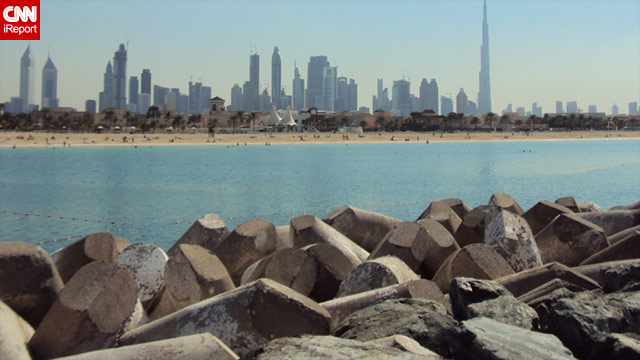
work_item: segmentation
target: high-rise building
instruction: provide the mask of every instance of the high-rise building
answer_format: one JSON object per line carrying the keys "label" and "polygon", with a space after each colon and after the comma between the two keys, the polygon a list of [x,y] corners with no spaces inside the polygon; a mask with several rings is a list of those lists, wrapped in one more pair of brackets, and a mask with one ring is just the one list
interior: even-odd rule
{"label": "high-rise building", "polygon": [[569,101],[568,103],[567,101],[566,110],[567,114],[576,114],[580,112],[576,101]]}
{"label": "high-rise building", "polygon": [[358,91],[358,87],[356,83],[354,78],[349,78],[349,81],[347,95],[347,111],[355,111],[358,109],[357,104]]}
{"label": "high-rise building", "polygon": [[556,101],[556,113],[560,114],[564,113],[563,101]]}
{"label": "high-rise building", "polygon": [[374,111],[379,109],[378,99],[376,95],[372,95],[372,107],[374,110]]}
{"label": "high-rise building", "polygon": [[629,102],[628,107],[629,108],[628,115],[638,115],[638,102]]}
{"label": "high-rise building", "polygon": [[464,114],[468,114],[468,98],[466,94],[463,89],[464,88],[460,88],[459,92],[456,97],[456,112],[459,113]]}
{"label": "high-rise building", "polygon": [[513,107],[511,103],[510,104],[509,103],[503,112],[503,115],[505,112],[509,113],[513,112]]}
{"label": "high-rise building", "polygon": [[611,115],[614,116],[618,115],[619,111],[619,109],[617,105],[618,104],[614,104],[611,109]]}
{"label": "high-rise building", "polygon": [[595,105],[588,105],[588,112],[591,113],[596,113],[597,111],[597,106]]}
{"label": "high-rise building", "polygon": [[169,93],[169,88],[163,87],[158,85],[154,85],[153,88],[153,105],[159,107],[157,108],[161,110],[165,110],[167,109],[166,104],[166,97]]}
{"label": "high-rise building", "polygon": [[42,93],[41,108],[51,108],[59,106],[59,100],[57,97],[57,70],[50,57],[49,56],[42,70]]}
{"label": "high-rise building", "polygon": [[201,98],[200,102],[201,106],[200,114],[207,114],[209,110],[209,101],[212,97],[212,88],[209,86],[202,86],[201,91],[200,98]]}
{"label": "high-rise building", "polygon": [[383,79],[377,79],[377,100],[378,106],[374,107],[374,111],[376,110],[391,111],[391,102],[388,95],[388,89],[383,87]]}
{"label": "high-rise building", "polygon": [[151,74],[149,69],[143,69],[143,71],[141,75],[141,84],[140,93],[152,94],[151,93]]}
{"label": "high-rise building", "polygon": [[276,46],[272,55],[272,74],[271,84],[272,88],[271,92],[272,96],[272,103],[276,105],[277,109],[280,106],[279,101],[281,93],[281,59],[280,59],[278,47]]}
{"label": "high-rise building", "polygon": [[151,94],[147,93],[141,93],[139,94],[138,103],[138,108],[137,110],[139,114],[146,114],[148,110],[151,105]]}
{"label": "high-rise building", "polygon": [[532,105],[531,115],[534,115],[538,117],[542,117],[542,107],[538,106],[538,104],[534,102]]}
{"label": "high-rise building", "polygon": [[260,111],[260,98],[258,90],[258,87],[253,85],[251,81],[247,81],[243,84],[242,95],[242,111],[249,113],[253,111]]}
{"label": "high-rise building", "polygon": [[96,101],[94,100],[86,100],[85,103],[85,112],[92,113],[96,113]]}
{"label": "high-rise building", "polygon": [[477,116],[479,115],[477,105],[476,103],[472,101],[468,101],[468,113],[466,113],[470,116]]}
{"label": "high-rise building", "polygon": [[35,76],[34,72],[35,70],[35,61],[31,52],[30,43],[21,58],[19,98],[22,100],[21,108],[17,111],[13,112],[28,112],[30,105],[34,104]]}
{"label": "high-rise building", "polygon": [[395,116],[407,116],[411,113],[412,107],[410,96],[410,82],[403,79],[404,80],[398,80],[393,82],[392,94],[392,114]]}
{"label": "high-rise building", "polygon": [[452,98],[441,96],[441,105],[442,115],[446,115],[453,112],[453,103]]}
{"label": "high-rise building", "polygon": [[259,72],[259,56],[257,53],[255,54],[250,55],[250,82],[257,87],[259,87],[259,77],[260,79]]}
{"label": "high-rise building", "polygon": [[126,71],[127,53],[124,44],[120,44],[118,51],[114,52],[113,77],[113,94],[114,98],[113,107],[120,109],[126,109]]}
{"label": "high-rise building", "polygon": [[334,107],[336,112],[343,112],[347,111],[348,83],[348,79],[343,76],[337,78],[338,83],[337,88],[337,96],[335,100],[335,105]]}
{"label": "high-rise building", "polygon": [[382,99],[383,93],[383,79],[377,79],[377,91],[376,104],[373,104],[373,107],[374,111],[383,109],[384,104]]}
{"label": "high-rise building", "polygon": [[486,0],[484,0],[483,9],[482,37],[481,54],[481,69],[479,75],[478,109],[480,113],[486,113],[491,112],[492,107],[491,104],[490,70],[489,53],[489,37],[488,33],[487,10]]}
{"label": "high-rise building", "polygon": [[234,111],[240,111],[243,109],[242,104],[242,89],[238,84],[234,84],[234,85],[231,90],[231,103],[229,107],[228,106],[229,110]]}
{"label": "high-rise building", "polygon": [[337,67],[332,67],[328,66],[323,69],[323,81],[322,96],[324,104],[323,108],[320,109],[329,112],[335,112],[335,102],[337,95]]}
{"label": "high-rise building", "polygon": [[304,109],[304,79],[300,79],[300,74],[298,68],[294,62],[294,68],[293,91],[293,110],[297,110],[299,111]]}
{"label": "high-rise building", "polygon": [[427,79],[423,79],[421,83],[419,96],[420,98],[420,105],[418,111],[423,111],[427,109],[433,110],[437,114],[439,109],[438,104],[439,92],[437,83],[435,79],[431,79],[430,83]]}
{"label": "high-rise building", "polygon": [[181,114],[185,114],[190,113],[189,109],[190,103],[190,98],[188,95],[184,94],[179,94],[177,98],[177,108],[176,106],[177,113]]}
{"label": "high-rise building", "polygon": [[526,111],[524,107],[518,107],[517,106],[516,111],[520,116],[524,116],[526,115]]}
{"label": "high-rise building", "polygon": [[330,66],[326,56],[311,56],[308,65],[307,88],[306,95],[305,106],[309,108],[313,107],[320,108],[325,108],[316,101],[319,97],[322,98],[324,85],[323,81],[324,77],[324,68],[328,67]]}
{"label": "high-rise building", "polygon": [[[189,92],[188,95],[189,101],[188,112],[192,114],[201,114],[203,109],[201,102],[203,100],[201,95],[202,91],[202,83],[200,82],[194,83],[189,80],[188,85]],[[209,99],[206,99],[207,106]]]}
{"label": "high-rise building", "polygon": [[113,69],[110,61],[109,60],[103,77],[103,92],[100,93],[99,104],[99,111],[101,112],[108,108],[112,108],[114,99],[113,84],[114,86]]}
{"label": "high-rise building", "polygon": [[175,110],[177,113],[178,107],[178,98],[180,94],[180,92],[178,88],[171,88],[169,92],[166,94],[165,99],[166,110]]}
{"label": "high-rise building", "polygon": [[136,76],[131,76],[129,79],[129,104],[135,106],[136,112],[138,112],[138,96],[139,84],[138,77]]}

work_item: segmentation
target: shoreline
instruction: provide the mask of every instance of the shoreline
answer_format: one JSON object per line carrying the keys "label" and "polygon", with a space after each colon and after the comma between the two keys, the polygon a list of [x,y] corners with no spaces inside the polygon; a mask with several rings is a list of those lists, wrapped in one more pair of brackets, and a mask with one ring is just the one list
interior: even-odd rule
{"label": "shoreline", "polygon": [[353,144],[413,143],[483,142],[542,141],[612,140],[617,139],[640,139],[640,131],[609,131],[533,132],[528,136],[524,133],[495,132],[491,133],[469,133],[463,132],[455,133],[391,132],[354,134],[326,133],[258,133],[236,134],[216,134],[213,138],[206,133],[151,133],[147,134],[109,133],[86,133],[16,132],[0,131],[0,148],[32,148],[63,147],[67,146],[76,147],[147,146],[233,146],[302,145]]}

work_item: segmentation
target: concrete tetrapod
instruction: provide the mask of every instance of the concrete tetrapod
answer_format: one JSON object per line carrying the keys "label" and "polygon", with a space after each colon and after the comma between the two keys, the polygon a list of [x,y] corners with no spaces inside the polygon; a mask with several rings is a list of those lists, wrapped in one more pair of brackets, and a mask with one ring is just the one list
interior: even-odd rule
{"label": "concrete tetrapod", "polygon": [[417,272],[424,259],[428,249],[428,236],[424,227],[416,222],[402,222],[395,225],[378,245],[370,254],[369,259],[379,258],[385,256],[396,256],[411,268],[415,272]]}
{"label": "concrete tetrapod", "polygon": [[455,234],[462,222],[461,218],[445,203],[441,201],[435,201],[430,203],[426,210],[418,217],[417,221],[420,220],[429,218],[435,220],[441,224],[453,235]]}
{"label": "concrete tetrapod", "polygon": [[111,261],[95,261],[81,268],[66,285],[44,318],[29,342],[29,348],[38,358],[51,358],[75,354],[115,346],[118,335],[122,329],[128,317],[133,313],[137,300],[137,285],[131,273],[127,267]]}
{"label": "concrete tetrapod", "polygon": [[394,225],[403,221],[398,219],[381,214],[350,206],[343,206],[338,208],[323,218],[323,221],[330,225],[362,248],[367,251],[372,251],[380,242]]}
{"label": "concrete tetrapod", "polygon": [[457,198],[447,198],[449,199],[440,200],[447,205],[457,214],[460,219],[464,219],[467,213],[468,213],[473,209],[470,207],[465,203],[461,200]]}
{"label": "concrete tetrapod", "polygon": [[368,260],[354,268],[340,286],[336,297],[341,297],[350,295],[375,289],[420,279],[403,261],[396,257],[392,256],[386,256],[384,257]]}
{"label": "concrete tetrapod", "polygon": [[465,217],[454,235],[454,237],[459,246],[462,247],[475,243],[482,243],[484,240],[485,219],[488,213],[492,211],[493,207],[487,206],[480,206],[471,210]]}
{"label": "concrete tetrapod", "polygon": [[612,245],[599,251],[581,262],[580,265],[586,265],[611,261],[624,260],[629,259],[640,258],[640,230],[632,233],[623,239]]}
{"label": "concrete tetrapod", "polygon": [[580,209],[575,199],[571,196],[566,196],[568,197],[562,197],[555,200],[555,203],[561,206],[565,207],[569,209],[573,212],[575,213],[579,213]]}
{"label": "concrete tetrapod", "polygon": [[258,219],[245,222],[236,227],[227,237],[222,240],[216,249],[215,254],[222,262],[225,266],[235,284],[240,284],[241,276],[246,269],[255,262],[275,251],[278,241],[276,229],[273,223],[263,220]]}
{"label": "concrete tetrapod", "polygon": [[544,200],[542,200],[529,209],[522,217],[526,220],[530,227],[533,235],[537,234],[541,230],[545,227],[558,215],[565,213],[574,213],[571,210],[561,205]]}
{"label": "concrete tetrapod", "polygon": [[576,214],[577,217],[581,218],[601,227],[603,230],[605,235],[609,236],[634,226],[640,225],[640,210],[616,210],[618,211],[595,212],[591,212]]}
{"label": "concrete tetrapod", "polygon": [[180,244],[184,244],[199,245],[214,252],[219,243],[229,234],[229,230],[223,220],[217,214],[208,214],[199,218],[194,223],[167,252],[170,257]]}
{"label": "concrete tetrapod", "polygon": [[522,216],[525,212],[515,200],[515,199],[508,194],[504,193],[494,193],[491,197],[488,204],[490,206],[494,206],[511,212],[517,215]]}
{"label": "concrete tetrapod", "polygon": [[361,261],[366,261],[370,254],[347,237],[326,223],[312,215],[304,215],[291,219],[290,224],[290,237],[293,241],[294,247],[298,248],[317,243],[329,243],[337,248],[353,262]]}
{"label": "concrete tetrapod", "polygon": [[417,221],[425,230],[427,235],[427,251],[420,267],[420,272],[423,277],[427,279],[431,279],[449,255],[460,248],[451,233],[443,226],[435,220],[427,218]]}
{"label": "concrete tetrapod", "polygon": [[138,286],[138,297],[145,307],[153,302],[164,286],[164,268],[168,258],[165,252],[157,246],[147,243],[137,243],[128,247],[120,254],[116,260],[119,263],[128,267],[131,271]]}
{"label": "concrete tetrapod", "polygon": [[573,214],[561,214],[554,219],[551,223],[537,234],[535,238],[543,263],[553,262],[556,261],[569,266],[575,266],[588,257],[608,246],[609,244],[602,228]]}
{"label": "concrete tetrapod", "polygon": [[330,315],[326,310],[313,301],[282,285],[268,279],[261,279],[225,293],[197,303],[124,334],[120,339],[120,344],[125,345],[135,344],[207,332],[215,336],[241,357],[274,338],[311,334],[323,335],[329,333]]}
{"label": "concrete tetrapod", "polygon": [[37,327],[57,297],[63,286],[60,276],[49,254],[37,245],[20,242],[0,242],[0,299],[4,302],[33,326]]}
{"label": "concrete tetrapod", "polygon": [[121,238],[117,238],[109,233],[104,232],[91,234],[71,244],[52,253],[51,256],[63,282],[67,283],[71,278],[80,268],[93,261],[114,261],[125,248],[131,245],[129,242]]}
{"label": "concrete tetrapod", "polygon": [[29,339],[25,336],[25,329],[28,333],[33,331],[27,323],[20,319],[19,315],[14,312],[11,308],[1,301],[0,302],[0,359],[23,360],[30,360],[31,358],[26,346]]}
{"label": "concrete tetrapod", "polygon": [[112,349],[99,350],[70,356],[58,359],[62,360],[119,360],[123,359],[140,360],[172,360],[177,359],[200,360],[236,360],[240,358],[237,355],[217,338],[209,333],[203,333],[157,341],[134,345],[125,346]]}

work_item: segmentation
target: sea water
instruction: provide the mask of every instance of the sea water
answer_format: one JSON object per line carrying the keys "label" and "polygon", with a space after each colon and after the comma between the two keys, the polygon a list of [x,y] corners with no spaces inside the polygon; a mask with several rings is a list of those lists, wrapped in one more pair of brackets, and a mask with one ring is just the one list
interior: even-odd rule
{"label": "sea water", "polygon": [[493,192],[510,193],[525,210],[540,200],[550,200],[569,195],[579,200],[592,201],[604,208],[640,201],[640,140],[610,140],[589,141],[483,142],[300,145],[246,146],[152,146],[0,149],[0,241],[20,241],[39,243],[50,252],[90,233],[108,231],[131,242],[151,242],[166,249],[182,235],[197,218],[210,213],[218,214],[230,229],[245,221],[258,218],[271,221],[277,225],[287,225],[291,218],[305,214],[312,214],[321,218],[337,207],[347,204],[410,221],[415,220],[431,201],[454,197],[460,198],[472,207],[487,203]]}

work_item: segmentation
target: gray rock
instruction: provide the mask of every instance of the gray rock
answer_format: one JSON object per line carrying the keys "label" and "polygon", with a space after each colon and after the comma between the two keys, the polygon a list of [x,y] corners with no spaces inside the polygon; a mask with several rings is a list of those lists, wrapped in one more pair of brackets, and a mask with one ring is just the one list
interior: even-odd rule
{"label": "gray rock", "polygon": [[21,242],[0,242],[0,300],[4,302],[33,326],[37,327],[57,297],[63,286],[60,276],[49,254],[38,246]]}
{"label": "gray rock", "polygon": [[372,251],[380,242],[394,225],[403,221],[381,214],[350,206],[343,206],[338,208],[323,218],[323,221],[330,225],[367,251]]}
{"label": "gray rock", "polygon": [[147,243],[138,243],[125,248],[123,252],[119,255],[116,261],[128,267],[132,273],[138,285],[138,296],[141,302],[145,305],[151,303],[164,286],[164,268],[167,261],[168,257],[164,251],[155,245]]}
{"label": "gray rock", "polygon": [[20,318],[11,308],[1,301],[0,302],[0,359],[23,360],[30,360],[31,358],[26,346],[29,338],[25,338],[25,334],[23,322]]}
{"label": "gray rock", "polygon": [[407,336],[414,339],[423,346],[447,358],[453,356],[453,349],[462,346],[459,344],[461,332],[459,323],[446,313],[445,307],[436,302],[420,299],[393,299],[363,309],[352,314],[344,320],[333,334],[335,336],[363,341],[369,341],[397,334]]}
{"label": "gray rock", "polygon": [[538,303],[540,299],[550,294],[559,289],[564,289],[574,293],[577,292],[588,291],[586,289],[574,284],[564,280],[557,278],[543,284],[520,296],[517,299],[522,302],[528,304],[526,305],[532,306]]}
{"label": "gray rock", "polygon": [[622,263],[605,268],[601,270],[601,278],[604,290],[607,292],[613,292],[621,290],[627,285],[633,282],[640,282],[640,263],[630,264],[626,263]]}
{"label": "gray rock", "polygon": [[458,358],[470,359],[495,360],[502,359],[507,360],[560,359],[574,359],[570,350],[568,350],[558,338],[552,335],[535,332],[518,327],[506,324],[484,317],[479,317],[462,322],[465,331],[473,335],[473,339],[469,348],[459,350]]}
{"label": "gray rock", "polygon": [[629,259],[627,260],[623,260],[601,263],[592,264],[588,265],[573,267],[572,269],[576,272],[580,273],[585,276],[593,280],[601,285],[604,283],[601,277],[601,272],[614,266],[617,266],[623,264],[636,265],[640,265],[640,259]]}
{"label": "gray rock", "polygon": [[447,205],[457,214],[460,219],[464,219],[467,213],[468,213],[473,209],[470,207],[465,203],[461,200],[457,198],[447,198],[449,199],[440,200]]}
{"label": "gray rock", "polygon": [[577,214],[575,215],[583,219],[599,226],[602,228],[606,236],[610,236],[624,230],[635,226],[640,225],[640,210],[619,210],[615,211],[597,212],[592,212]]}
{"label": "gray rock", "polygon": [[615,360],[640,359],[640,337],[636,334],[611,334],[607,339],[607,344],[610,350],[611,355],[610,359]]}
{"label": "gray rock", "polygon": [[601,263],[605,262],[640,258],[640,230],[629,234],[624,238],[608,247],[597,252],[581,262],[580,265],[586,265],[596,263]]}
{"label": "gray rock", "polygon": [[542,262],[535,239],[527,222],[520,216],[507,210],[498,208],[490,212],[485,219],[484,243],[495,249],[510,265],[517,272],[541,266]]}
{"label": "gray rock", "polygon": [[494,193],[491,197],[488,204],[490,206],[497,207],[511,212],[517,215],[522,216],[525,212],[515,200],[515,199],[508,194],[504,193]]}
{"label": "gray rock", "polygon": [[556,262],[551,262],[539,267],[499,278],[496,280],[505,286],[515,297],[519,297],[524,294],[546,283],[555,279],[561,279],[584,289],[589,290],[602,289],[598,282],[567,266]]}
{"label": "gray rock", "polygon": [[401,222],[394,225],[383,239],[371,252],[368,259],[373,259],[388,256],[396,256],[411,268],[416,273],[423,261],[428,250],[428,236],[425,228],[416,222]]}
{"label": "gray rock", "polygon": [[138,360],[172,360],[177,359],[200,360],[236,360],[240,358],[217,338],[207,332],[203,333],[146,343],[84,353],[62,358],[59,360],[119,360],[123,359]]}
{"label": "gray rock", "polygon": [[580,209],[579,213],[598,212],[602,212],[604,211],[601,207],[594,203],[590,201],[577,201],[577,205]]}
{"label": "gray rock", "polygon": [[386,256],[380,258],[369,260],[355,267],[341,284],[336,297],[341,297],[350,295],[375,289],[419,279],[419,277],[402,261],[396,257],[390,256]]}
{"label": "gray rock", "polygon": [[436,221],[445,227],[452,235],[455,234],[459,227],[462,222],[461,218],[454,212],[452,208],[445,203],[440,201],[436,201],[431,203],[423,213],[419,216],[417,220],[427,219],[431,219]]}
{"label": "gray rock", "polygon": [[558,215],[564,213],[572,213],[573,211],[568,208],[561,205],[544,200],[542,200],[525,212],[523,217],[528,223],[533,234],[536,234],[545,227]]}
{"label": "gray rock", "polygon": [[514,298],[512,294],[502,285],[494,281],[465,278],[457,278],[452,281],[449,296],[450,294],[451,304],[455,318],[460,321],[477,317],[487,317],[508,324],[524,328],[529,330],[538,328],[538,315],[532,308]]}
{"label": "gray rock", "polygon": [[184,244],[199,245],[209,250],[214,251],[222,240],[229,234],[229,230],[223,220],[217,214],[208,214],[199,218],[192,225],[169,250],[167,253],[171,256],[180,244]]}

